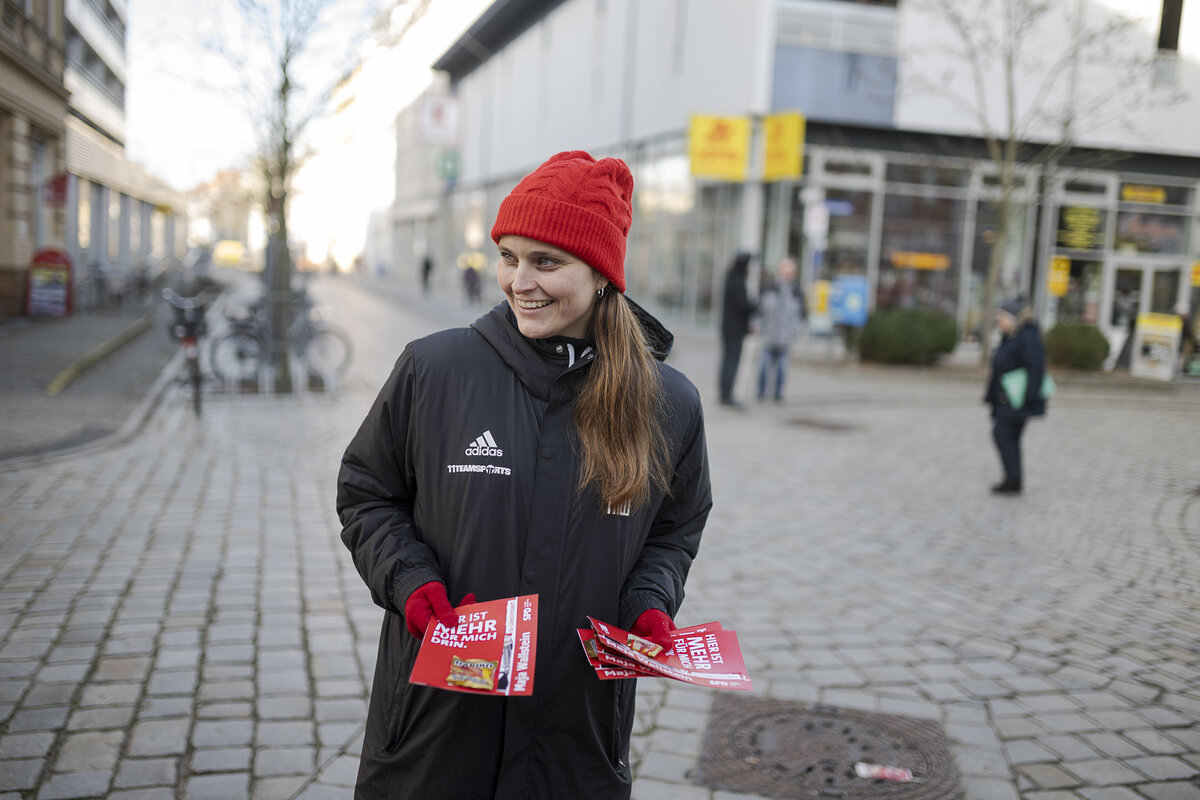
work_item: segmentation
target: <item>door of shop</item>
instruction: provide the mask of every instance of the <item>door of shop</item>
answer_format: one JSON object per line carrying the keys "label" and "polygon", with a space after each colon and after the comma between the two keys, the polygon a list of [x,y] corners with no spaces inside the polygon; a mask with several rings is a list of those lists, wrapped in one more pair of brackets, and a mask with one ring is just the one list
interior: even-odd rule
{"label": "door of shop", "polygon": [[1107,320],[1113,352],[1120,352],[1117,367],[1128,366],[1127,347],[1139,314],[1150,313],[1173,314],[1181,297],[1180,292],[1184,273],[1182,264],[1165,264],[1146,261],[1119,260],[1115,267],[1107,306],[1109,310]]}

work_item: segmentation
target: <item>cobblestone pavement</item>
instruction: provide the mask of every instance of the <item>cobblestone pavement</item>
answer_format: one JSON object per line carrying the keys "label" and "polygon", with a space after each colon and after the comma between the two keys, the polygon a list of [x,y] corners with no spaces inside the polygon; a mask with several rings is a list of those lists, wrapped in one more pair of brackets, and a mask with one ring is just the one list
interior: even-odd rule
{"label": "cobblestone pavement", "polygon": [[[687,625],[717,618],[739,631],[759,696],[915,717],[942,723],[971,800],[1199,800],[1200,761],[1200,392],[1061,382],[1047,419],[1033,423],[1026,434],[1027,492],[1019,498],[992,497],[986,487],[999,477],[978,381],[928,372],[806,366],[793,369],[789,402],[729,411],[712,402],[714,348],[704,337],[682,337],[675,359],[705,395],[716,503],[678,622]],[[340,391],[329,395],[213,397],[197,421],[182,396],[169,391],[139,434],[124,443],[0,469],[0,800],[68,798],[350,798],[380,617],[341,545],[332,499],[339,455],[407,338],[475,316],[471,310],[328,282],[319,288],[356,339],[356,363]],[[712,692],[643,679],[634,741],[635,799],[730,800],[741,795],[695,784]]]}

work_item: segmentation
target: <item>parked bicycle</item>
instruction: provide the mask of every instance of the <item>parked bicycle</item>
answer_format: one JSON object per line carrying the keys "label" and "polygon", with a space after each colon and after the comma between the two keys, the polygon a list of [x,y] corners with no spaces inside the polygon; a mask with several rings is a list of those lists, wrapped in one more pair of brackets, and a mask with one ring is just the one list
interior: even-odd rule
{"label": "parked bicycle", "polygon": [[198,417],[201,413],[202,401],[202,384],[203,380],[199,356],[199,339],[206,335],[206,322],[205,317],[209,300],[203,295],[192,297],[182,297],[169,287],[162,291],[164,299],[172,306],[173,320],[169,330],[173,338],[181,342],[185,358],[184,379],[191,384],[193,410]]}
{"label": "parked bicycle", "polygon": [[[228,313],[225,319],[227,333],[214,339],[209,352],[212,371],[217,378],[236,387],[247,381],[257,383],[262,368],[269,361],[273,344],[271,335],[269,312],[264,300],[260,299],[242,308]],[[289,350],[297,356],[308,374],[329,383],[334,382],[343,375],[351,360],[352,348],[349,337],[338,327],[321,318],[306,291],[293,292],[292,319],[287,338]]]}

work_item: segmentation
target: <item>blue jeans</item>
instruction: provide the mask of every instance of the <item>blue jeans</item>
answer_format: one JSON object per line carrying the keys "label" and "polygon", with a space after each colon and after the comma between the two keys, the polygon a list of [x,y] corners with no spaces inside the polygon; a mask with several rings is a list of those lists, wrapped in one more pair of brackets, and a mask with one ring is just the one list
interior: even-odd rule
{"label": "blue jeans", "polygon": [[774,373],[774,400],[782,400],[789,355],[789,350],[785,347],[766,347],[763,351],[758,377],[758,399],[766,399],[767,391],[768,377],[770,373]]}

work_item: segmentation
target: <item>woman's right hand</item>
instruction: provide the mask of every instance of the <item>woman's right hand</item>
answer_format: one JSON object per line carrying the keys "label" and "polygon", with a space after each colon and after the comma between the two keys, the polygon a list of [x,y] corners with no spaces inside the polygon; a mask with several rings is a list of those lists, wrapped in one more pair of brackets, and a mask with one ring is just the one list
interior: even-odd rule
{"label": "woman's right hand", "polygon": [[[405,603],[404,612],[406,627],[413,636],[422,639],[431,619],[435,616],[442,625],[449,628],[457,626],[459,617],[449,603],[445,585],[437,581],[432,581],[419,587],[411,593]],[[473,593],[464,597],[460,605],[469,604],[476,601]]]}

